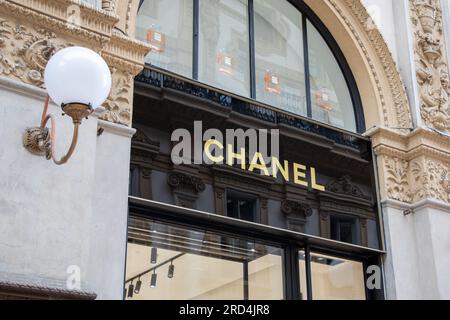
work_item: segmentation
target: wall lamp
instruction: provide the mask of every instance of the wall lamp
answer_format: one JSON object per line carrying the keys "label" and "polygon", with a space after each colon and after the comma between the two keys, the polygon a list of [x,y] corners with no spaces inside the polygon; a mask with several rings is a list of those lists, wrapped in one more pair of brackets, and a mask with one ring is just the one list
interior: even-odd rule
{"label": "wall lamp", "polygon": [[[83,119],[86,118],[107,99],[111,89],[111,73],[107,64],[99,54],[87,48],[74,46],[62,49],[54,54],[47,63],[44,74],[44,80],[48,95],[45,102],[40,126],[26,129],[23,143],[25,148],[34,155],[45,156],[48,160],[52,159],[56,165],[61,165],[67,163],[74,151],[78,141],[78,131]],[[54,116],[47,113],[50,98],[61,107],[63,114],[71,117],[73,122],[73,135],[71,144],[66,154],[58,160],[55,154],[55,145],[56,137]],[[50,130],[46,127],[49,120],[51,124]]]}

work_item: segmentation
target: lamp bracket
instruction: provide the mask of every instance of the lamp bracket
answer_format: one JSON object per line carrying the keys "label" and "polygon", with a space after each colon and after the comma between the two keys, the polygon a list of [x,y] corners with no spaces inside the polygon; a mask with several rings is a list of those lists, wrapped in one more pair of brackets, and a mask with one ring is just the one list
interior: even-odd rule
{"label": "lamp bracket", "polygon": [[38,156],[46,156],[48,159],[50,148],[51,142],[49,129],[47,127],[41,128],[43,127],[35,127],[31,128],[27,128],[24,135],[23,140],[23,144],[26,149],[31,153]]}

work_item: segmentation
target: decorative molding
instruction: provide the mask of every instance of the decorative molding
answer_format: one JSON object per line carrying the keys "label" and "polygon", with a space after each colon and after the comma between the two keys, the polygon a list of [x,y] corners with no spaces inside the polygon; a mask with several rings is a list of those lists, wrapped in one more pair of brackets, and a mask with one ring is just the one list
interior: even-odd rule
{"label": "decorative molding", "polygon": [[371,197],[363,192],[358,186],[353,183],[352,184],[351,177],[349,176],[344,176],[340,178],[331,182],[326,186],[326,190],[337,194],[350,196],[367,200],[371,200]]}
{"label": "decorative molding", "polygon": [[95,300],[97,296],[95,293],[76,291],[67,290],[56,288],[44,287],[28,284],[21,284],[9,282],[0,282],[0,300]]}
{"label": "decorative molding", "polygon": [[443,34],[442,15],[440,0],[410,0],[411,19],[414,35],[414,46],[416,69],[417,81],[419,85],[421,105],[421,115],[423,120],[426,125],[441,131],[450,132],[450,81],[448,71],[448,65],[447,56],[445,48],[445,39]]}
{"label": "decorative molding", "polygon": [[308,218],[312,216],[313,212],[312,208],[308,205],[297,201],[286,200],[281,203],[281,210],[286,216],[287,229],[298,232],[305,232],[304,227],[307,222]]}
{"label": "decorative molding", "polygon": [[[111,34],[113,26],[119,21],[118,17],[96,8],[79,1],[63,0],[50,1],[42,0],[0,0],[0,15],[19,19],[22,23],[26,22],[36,28],[45,28],[61,35],[63,39],[71,38],[80,42],[86,43],[90,47],[101,48],[108,40]],[[76,10],[77,17],[74,21],[70,19],[71,10],[72,8]]]}
{"label": "decorative molding", "polygon": [[[383,37],[378,28],[373,28],[374,23],[361,0],[326,0],[335,13],[344,23],[353,36],[353,40],[361,50],[370,69],[371,74],[375,81],[378,94],[381,105],[383,118],[380,124],[388,127],[408,129],[412,127],[412,120],[405,88],[396,64],[388,47]],[[387,90],[382,86],[387,83]],[[384,72],[379,72],[380,66]],[[393,101],[393,106],[389,103]]]}
{"label": "decorative molding", "polygon": [[118,0],[102,0],[102,9],[109,13],[114,14],[116,9],[116,1]]}
{"label": "decorative molding", "polygon": [[409,169],[409,165],[408,161],[402,159],[386,157],[384,160],[385,162],[384,168],[385,172],[385,178],[387,193],[388,198],[395,200],[406,202],[411,202],[411,197],[409,187],[409,181],[408,177]]}
{"label": "decorative molding", "polygon": [[142,130],[136,129],[136,132],[132,139],[131,148],[131,162],[137,164],[147,164],[147,165],[151,164],[156,157],[160,152],[160,142],[151,140]]}
{"label": "decorative molding", "polygon": [[450,182],[449,177],[450,163],[446,163],[425,159],[420,160],[414,160],[411,164],[411,194],[413,203],[415,203],[425,199],[433,199],[445,202],[450,202]]}
{"label": "decorative molding", "polygon": [[381,193],[382,198],[400,201],[407,203],[414,203],[426,199],[433,199],[445,202],[450,202],[450,140],[448,136],[426,128],[419,128],[408,134],[399,134],[385,128],[377,128],[369,133],[372,139],[374,151],[378,158]]}
{"label": "decorative molding", "polygon": [[103,130],[106,132],[112,133],[121,136],[131,139],[134,135],[136,133],[136,129],[117,124],[99,119],[98,122],[98,128]]}
{"label": "decorative molding", "polygon": [[43,73],[46,65],[53,51],[60,49],[68,45],[58,38],[55,33],[47,29],[41,28],[34,28],[19,22],[19,20],[5,19],[0,16],[0,75],[21,81],[28,84],[43,87]]}
{"label": "decorative molding", "polygon": [[107,110],[101,115],[100,119],[123,125],[131,125],[133,93],[133,75],[127,72],[120,71],[115,68],[111,68],[112,80],[112,86],[110,94],[108,98],[102,106]]}
{"label": "decorative molding", "polygon": [[194,176],[183,173],[177,172],[172,172],[168,174],[167,181],[168,185],[173,189],[181,189],[179,188],[187,189],[191,189],[197,194],[204,191],[206,187],[205,183],[201,179]]}
{"label": "decorative molding", "polygon": [[0,75],[42,88],[43,84],[43,72],[50,56],[55,51],[68,46],[77,45],[88,47],[102,54],[111,69],[113,78],[113,89],[105,105],[106,112],[102,115],[101,119],[127,126],[131,126],[134,76],[142,70],[145,56],[151,48],[147,45],[120,33],[115,27],[125,17],[115,16],[116,0],[102,1],[102,10],[81,1],[69,0],[0,0]]}
{"label": "decorative molding", "polygon": [[282,202],[281,207],[282,212],[287,215],[291,217],[296,217],[294,218],[304,220],[304,223],[306,223],[307,218],[313,215],[313,211],[310,205],[296,201],[286,200]]}

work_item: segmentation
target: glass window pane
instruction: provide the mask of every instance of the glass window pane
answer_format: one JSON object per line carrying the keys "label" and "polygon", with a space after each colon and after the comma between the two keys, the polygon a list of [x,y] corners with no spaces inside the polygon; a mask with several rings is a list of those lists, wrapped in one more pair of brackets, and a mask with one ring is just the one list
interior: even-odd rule
{"label": "glass window pane", "polygon": [[147,56],[145,61],[151,64],[187,77],[192,77],[193,31],[193,0],[147,0],[143,2],[137,16],[136,27],[136,37],[139,39],[148,43],[152,46],[152,50]]}
{"label": "glass window pane", "polygon": [[256,85],[256,98],[263,102],[300,115],[306,115],[305,81],[303,51],[302,24],[302,14],[287,1],[271,0],[257,0],[254,2],[255,22]]}
{"label": "glass window pane", "polygon": [[250,261],[248,265],[248,269],[249,275],[248,279],[249,287],[249,300],[281,300],[284,298],[283,285],[282,281],[283,277],[282,255],[283,251],[279,248],[257,244],[256,245],[256,257]]}
{"label": "glass window pane", "polygon": [[[318,300],[366,300],[363,267],[363,263],[349,260],[311,253],[312,288],[313,299]],[[302,264],[300,264],[300,273],[302,270]]]}
{"label": "glass window pane", "polygon": [[125,287],[127,300],[212,300],[223,299],[232,300],[255,299],[283,299],[283,286],[282,261],[283,249],[243,239],[226,236],[211,232],[155,222],[145,219],[129,218],[126,277]]}
{"label": "glass window pane", "polygon": [[249,72],[250,65],[249,52],[249,28],[247,0],[200,0],[200,27],[199,50],[199,80],[212,86],[215,86],[243,96],[249,96],[250,89]]}
{"label": "glass window pane", "polygon": [[339,66],[330,49],[322,37],[311,23],[308,20],[307,27],[310,68],[312,111],[313,118],[326,123],[352,131],[356,131],[356,125],[352,99],[344,76]]}

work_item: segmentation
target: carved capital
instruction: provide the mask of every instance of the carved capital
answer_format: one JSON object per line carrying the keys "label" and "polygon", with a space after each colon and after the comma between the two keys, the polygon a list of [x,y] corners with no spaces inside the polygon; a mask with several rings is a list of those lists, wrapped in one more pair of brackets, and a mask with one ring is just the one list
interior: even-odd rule
{"label": "carved capital", "polygon": [[369,200],[371,199],[371,197],[363,192],[357,185],[353,183],[350,176],[345,176],[333,181],[327,185],[326,190],[337,194],[346,195],[357,198]]}
{"label": "carved capital", "polygon": [[308,205],[297,201],[286,200],[282,202],[282,204],[281,209],[283,213],[289,216],[292,216],[300,218],[305,220],[313,214],[312,208]]}
{"label": "carved capital", "polygon": [[206,187],[205,183],[199,178],[198,178],[194,176],[182,173],[176,172],[172,172],[168,174],[167,182],[170,187],[174,189],[184,188],[185,189],[190,189],[196,193],[199,193],[204,191]]}
{"label": "carved capital", "polygon": [[432,199],[449,202],[450,171],[450,138],[426,128],[419,128],[408,134],[401,133],[384,128],[378,128],[367,134],[372,137],[374,151],[377,157],[381,195],[383,199],[390,199],[408,203],[414,203],[426,199]]}

